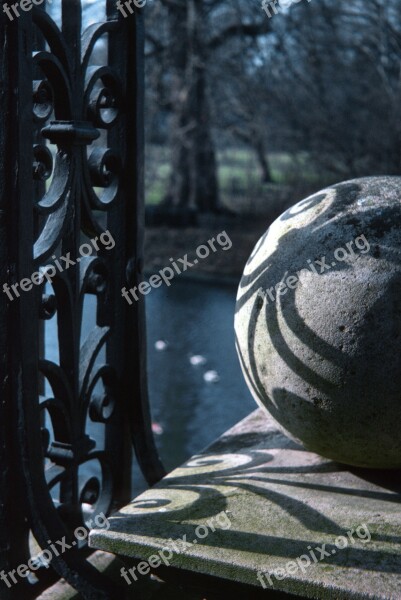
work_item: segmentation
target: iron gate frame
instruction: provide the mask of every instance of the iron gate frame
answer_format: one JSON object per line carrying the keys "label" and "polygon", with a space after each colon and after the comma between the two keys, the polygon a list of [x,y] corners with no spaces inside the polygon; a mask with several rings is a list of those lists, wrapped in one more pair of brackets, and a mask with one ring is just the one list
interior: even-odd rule
{"label": "iron gate frame", "polygon": [[[50,548],[50,542],[71,538],[72,527],[84,524],[82,503],[91,504],[94,513],[104,506],[108,513],[130,501],[131,441],[146,479],[151,486],[165,474],[152,435],[146,379],[146,338],[143,300],[130,307],[121,297],[121,287],[138,285],[142,279],[144,224],[143,178],[144,50],[143,16],[140,9],[125,18],[119,13],[113,0],[106,0],[106,19],[82,32],[82,0],[62,0],[62,25],[60,29],[39,5],[11,21],[0,10],[0,46],[2,50],[0,84],[0,283],[16,284],[43,266],[55,252],[77,257],[82,233],[89,237],[106,229],[100,224],[95,209],[107,215],[107,227],[116,243],[115,248],[54,277],[50,298],[43,285],[22,294],[12,302],[0,289],[0,506],[0,570],[7,572],[28,561],[30,530],[42,549]],[[36,586],[23,581],[9,589],[1,582],[1,598],[34,597],[57,577],[63,577],[85,598],[112,598],[117,590],[87,562],[86,549],[72,550],[52,559],[52,572],[40,574]],[[42,323],[54,314],[57,319],[60,366],[43,359]],[[80,342],[84,298],[87,293],[97,296],[97,323],[86,346]],[[86,430],[89,409],[98,421],[104,420],[105,448],[99,452]],[[79,484],[78,469],[92,457],[101,464],[102,479],[91,478],[86,487]],[[95,41],[108,35],[108,60],[106,65],[89,66]],[[113,202],[103,206],[96,186],[117,191]],[[87,150],[101,130],[107,143],[89,154]],[[55,507],[48,484],[59,485],[60,504]],[[105,365],[97,367],[95,361],[101,347],[106,347]],[[103,383],[104,397],[93,397],[94,381]],[[50,383],[54,398],[44,397],[42,379]],[[58,149],[53,167],[46,139]],[[49,431],[42,415],[47,411],[51,418],[54,432]],[[116,115],[111,124],[103,119],[105,109]],[[116,406],[112,415],[104,418],[104,410],[111,403]],[[45,179],[54,176],[47,191]]]}

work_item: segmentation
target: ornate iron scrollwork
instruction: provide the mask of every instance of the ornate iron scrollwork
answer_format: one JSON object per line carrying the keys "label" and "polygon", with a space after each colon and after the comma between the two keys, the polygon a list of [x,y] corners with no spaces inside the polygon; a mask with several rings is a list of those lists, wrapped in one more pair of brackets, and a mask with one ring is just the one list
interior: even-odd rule
{"label": "ornate iron scrollwork", "polygon": [[[135,447],[138,461],[149,483],[155,483],[163,474],[151,432],[146,385],[144,317],[142,304],[128,307],[121,297],[121,287],[141,280],[143,228],[142,177],[142,20],[140,12],[124,20],[110,0],[106,2],[106,19],[82,31],[82,8],[80,0],[61,0],[61,27],[39,6],[6,25],[8,40],[19,62],[7,75],[17,92],[11,120],[16,129],[12,152],[17,175],[11,184],[10,223],[14,235],[9,245],[8,283],[20,292],[7,306],[14,339],[9,339],[11,397],[16,409],[14,417],[18,462],[21,468],[19,486],[19,514],[26,517],[18,558],[25,563],[33,553],[32,539],[43,549],[65,536],[68,541],[74,528],[88,524],[91,516],[111,511],[130,499],[131,440]],[[107,581],[85,560],[85,549],[76,547],[52,559],[52,567],[78,590],[84,598],[111,598],[114,592]],[[43,328],[52,319],[57,320],[57,347],[60,361],[50,360],[44,349]],[[83,310],[89,296],[95,302],[96,322],[87,335],[83,334]],[[34,273],[47,274],[49,279],[25,292],[17,284]],[[89,247],[96,238],[98,247],[81,254],[82,243]],[[45,569],[34,573],[39,583],[46,580]],[[109,248],[98,242],[108,232]],[[32,580],[25,584],[25,591],[37,588]],[[96,64],[100,56],[107,56],[106,64]],[[102,53],[96,50],[101,41]]]}

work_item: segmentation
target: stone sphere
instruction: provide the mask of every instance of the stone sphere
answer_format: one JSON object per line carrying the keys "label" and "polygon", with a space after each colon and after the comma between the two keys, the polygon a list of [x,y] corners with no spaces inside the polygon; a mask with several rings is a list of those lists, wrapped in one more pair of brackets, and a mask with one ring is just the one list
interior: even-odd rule
{"label": "stone sphere", "polygon": [[341,463],[372,468],[401,468],[401,177],[373,177],[353,180],[330,187],[298,203],[281,215],[258,242],[246,265],[238,291],[235,321],[237,350],[246,381],[258,404],[264,406],[289,436],[300,442],[309,450]]}

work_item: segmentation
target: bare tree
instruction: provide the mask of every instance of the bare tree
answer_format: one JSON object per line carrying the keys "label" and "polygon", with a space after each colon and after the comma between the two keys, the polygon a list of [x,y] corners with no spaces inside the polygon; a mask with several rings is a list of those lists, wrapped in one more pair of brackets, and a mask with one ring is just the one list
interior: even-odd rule
{"label": "bare tree", "polygon": [[[269,106],[270,102],[269,87],[269,81],[264,66],[261,67],[261,51],[258,38],[252,40],[244,39],[238,40],[229,47],[224,48],[220,53],[212,68],[212,75],[216,83],[213,96],[214,106],[214,126],[230,133],[233,143],[240,142],[253,151],[259,164],[261,183],[272,183],[272,177],[268,158],[269,122]],[[272,36],[263,37],[263,44],[273,45]]]}
{"label": "bare tree", "polygon": [[151,84],[155,110],[169,116],[171,163],[171,176],[165,198],[167,205],[204,211],[219,211],[219,200],[214,132],[221,139],[242,140],[258,157],[262,181],[271,182],[268,152],[279,151],[292,155],[303,168],[305,178],[335,179],[374,174],[400,174],[401,164],[401,3],[397,0],[321,0],[313,3],[299,2],[268,20],[258,0],[156,0],[149,14],[148,39],[149,69],[155,79]]}
{"label": "bare tree", "polygon": [[[171,112],[170,132],[171,174],[169,186],[164,199],[165,203],[171,206],[204,212],[215,212],[220,210],[215,145],[212,134],[209,67],[216,53],[225,45],[235,38],[261,36],[270,30],[270,22],[261,10],[259,2],[238,0],[234,7],[230,3],[217,0],[160,0],[160,6],[153,15],[149,10],[147,42],[149,57],[154,61],[161,60],[167,69],[162,74],[163,83],[160,87],[161,104]],[[157,20],[162,13],[165,20],[164,35],[160,33],[161,25]]]}
{"label": "bare tree", "polygon": [[335,174],[340,177],[385,173],[392,174],[399,173],[401,164],[401,17],[401,7],[396,0],[322,0],[312,5],[299,5],[290,10],[284,19],[276,20],[277,50],[274,60],[266,63],[270,84],[270,105],[272,118],[281,128],[281,134],[287,141],[287,146],[295,151],[305,151],[320,171]]}

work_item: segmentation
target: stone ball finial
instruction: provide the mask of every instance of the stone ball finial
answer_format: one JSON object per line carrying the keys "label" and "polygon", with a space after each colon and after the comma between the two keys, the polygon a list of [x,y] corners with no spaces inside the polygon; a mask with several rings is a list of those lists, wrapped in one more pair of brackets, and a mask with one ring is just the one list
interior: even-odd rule
{"label": "stone ball finial", "polygon": [[268,410],[285,431],[309,450],[345,464],[376,468],[401,468],[401,177],[373,177],[353,180],[330,187],[300,202],[281,215],[258,242],[246,265],[238,291],[235,322],[237,348],[245,379],[256,401]]}

